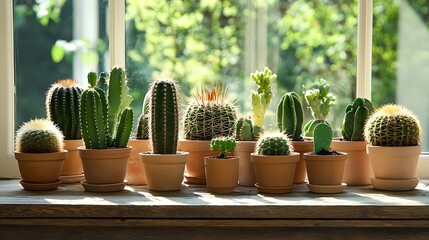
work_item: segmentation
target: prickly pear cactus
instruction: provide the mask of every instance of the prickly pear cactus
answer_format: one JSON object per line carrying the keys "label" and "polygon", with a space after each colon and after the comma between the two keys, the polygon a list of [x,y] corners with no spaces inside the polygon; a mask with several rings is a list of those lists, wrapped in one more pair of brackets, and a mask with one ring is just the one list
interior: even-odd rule
{"label": "prickly pear cactus", "polygon": [[313,145],[314,149],[314,153],[318,155],[321,155],[330,151],[330,147],[332,140],[332,129],[328,124],[324,123],[319,123],[314,129],[314,143]]}
{"label": "prickly pear cactus", "polygon": [[277,118],[277,125],[280,131],[284,133],[291,139],[294,141],[299,141],[304,139],[301,137],[303,122],[303,115],[304,115],[300,97],[296,92],[290,92],[292,93],[287,93],[283,95],[278,105],[276,114]]}
{"label": "prickly pear cactus", "polygon": [[21,126],[17,132],[15,143],[15,151],[23,153],[46,153],[59,152],[63,151],[64,144],[63,142],[64,138],[62,133],[58,127],[52,122],[46,119],[36,119],[25,123]]}
{"label": "prickly pear cactus", "polygon": [[237,141],[254,141],[258,139],[259,138],[260,130],[258,127],[253,125],[251,119],[242,117],[236,121],[235,128],[235,136]]}
{"label": "prickly pear cactus", "polygon": [[364,141],[364,127],[367,120],[369,116],[374,110],[372,103],[367,99],[363,98],[357,98],[346,107],[346,113],[343,120],[342,127],[342,131],[343,139],[349,141]]}
{"label": "prickly pear cactus", "polygon": [[219,137],[211,140],[210,148],[215,151],[218,151],[220,154],[219,158],[227,158],[227,157],[229,153],[234,151],[236,147],[236,142],[234,138],[232,137]]}
{"label": "prickly pear cactus", "polygon": [[272,134],[270,135],[266,135],[260,138],[257,143],[255,153],[259,154],[260,155],[289,155],[291,150],[291,146],[290,146],[286,136],[282,134]]}

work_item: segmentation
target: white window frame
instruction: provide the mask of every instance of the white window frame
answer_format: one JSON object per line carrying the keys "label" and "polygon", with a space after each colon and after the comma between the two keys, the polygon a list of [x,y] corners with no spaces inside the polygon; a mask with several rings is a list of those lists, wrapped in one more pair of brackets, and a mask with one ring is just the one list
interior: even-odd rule
{"label": "white window frame", "polygon": [[[14,72],[13,9],[14,1],[7,0],[5,1],[0,1],[0,57],[0,98],[0,177],[19,177],[18,166],[13,154],[14,146],[14,100],[15,96],[14,77]],[[371,98],[371,75],[372,21],[372,14],[373,0],[359,0],[358,27],[358,46],[357,84],[356,97],[362,97]],[[109,0],[109,37],[110,67],[116,66],[125,67],[125,0]],[[421,155],[417,172],[417,176],[421,178],[429,178],[429,155]]]}

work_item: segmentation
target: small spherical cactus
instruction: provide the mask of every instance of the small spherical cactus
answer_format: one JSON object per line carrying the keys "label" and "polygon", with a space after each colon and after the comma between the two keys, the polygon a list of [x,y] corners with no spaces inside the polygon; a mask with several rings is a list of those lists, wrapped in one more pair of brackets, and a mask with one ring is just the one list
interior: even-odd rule
{"label": "small spherical cactus", "polygon": [[266,135],[261,138],[258,140],[255,152],[256,153],[260,155],[289,155],[291,150],[291,146],[290,146],[286,136],[282,134],[269,134],[271,135]]}
{"label": "small spherical cactus", "polygon": [[370,145],[377,146],[415,146],[420,144],[422,136],[422,132],[419,120],[417,118],[411,111],[401,106],[393,104],[388,104],[375,111],[368,120],[365,126],[365,139]]}
{"label": "small spherical cactus", "polygon": [[232,137],[219,137],[211,140],[211,143],[210,148],[213,150],[221,152],[219,158],[226,158],[229,153],[235,150],[236,146],[236,142],[234,138]]}
{"label": "small spherical cactus", "polygon": [[60,152],[64,150],[64,138],[62,133],[58,127],[52,122],[46,119],[36,119],[25,123],[21,126],[17,132],[15,148],[16,152],[25,153],[45,153]]}

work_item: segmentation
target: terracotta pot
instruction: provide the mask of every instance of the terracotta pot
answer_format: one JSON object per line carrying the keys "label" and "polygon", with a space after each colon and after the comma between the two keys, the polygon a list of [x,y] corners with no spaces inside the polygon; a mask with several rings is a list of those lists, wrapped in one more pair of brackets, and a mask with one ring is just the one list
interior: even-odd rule
{"label": "terracotta pot", "polygon": [[303,183],[305,182],[306,172],[306,167],[304,159],[304,153],[313,151],[313,142],[311,141],[290,141],[291,144],[294,152],[298,152],[300,154],[300,158],[295,171],[294,183],[297,184]]}
{"label": "terracotta pot", "polygon": [[239,185],[244,186],[255,186],[256,182],[256,177],[255,170],[252,163],[251,162],[251,158],[250,154],[254,152],[255,151],[256,141],[237,141],[236,144],[236,148],[233,155],[239,157]]}
{"label": "terracotta pot", "polygon": [[362,186],[371,184],[370,178],[373,177],[373,173],[372,169],[366,149],[366,141],[346,141],[334,140],[331,145],[331,149],[336,151],[348,153],[348,158],[346,162],[345,161],[345,166],[343,178],[343,182],[349,185]]}
{"label": "terracotta pot", "polygon": [[217,193],[230,193],[234,192],[234,188],[238,185],[239,171],[239,157],[229,157],[225,159],[222,159],[214,157],[205,157],[205,167],[207,187],[208,187],[210,192]]}
{"label": "terracotta pot", "polygon": [[67,158],[68,153],[65,149],[63,152],[47,153],[23,153],[15,152],[15,157],[18,161],[19,168],[23,181],[29,183],[41,184],[46,183],[52,183],[59,182],[59,177],[62,170],[65,159]]}
{"label": "terracotta pot", "polygon": [[290,155],[280,156],[276,156],[260,155],[253,153],[251,155],[251,160],[254,166],[257,180],[257,185],[259,192],[264,193],[288,193],[292,191],[293,186],[293,182],[296,166],[299,160],[299,153],[291,152]]}
{"label": "terracotta pot", "polygon": [[130,147],[125,148],[111,149],[86,149],[83,147],[78,147],[79,153],[82,163],[87,184],[112,184],[123,183],[125,178],[127,168],[127,164],[131,151]]}
{"label": "terracotta pot", "polygon": [[132,148],[131,153],[131,155],[128,162],[128,167],[126,177],[128,184],[133,185],[143,185],[147,184],[145,170],[144,171],[144,166],[141,160],[140,159],[140,153],[150,152],[152,148],[151,148],[149,140],[129,140],[128,145]]}
{"label": "terracotta pot", "polygon": [[160,191],[175,191],[180,190],[182,183],[184,175],[185,165],[188,159],[189,153],[187,152],[177,152],[177,154],[160,154],[144,153],[140,153],[140,158],[144,165],[148,188],[149,190]]}
{"label": "terracotta pot", "polygon": [[374,172],[375,178],[379,179],[402,180],[408,180],[416,178],[416,172],[419,156],[421,152],[421,146],[392,147],[387,147],[373,146],[367,145],[367,149],[372,166]]}
{"label": "terracotta pot", "polygon": [[65,161],[64,164],[62,171],[60,175],[60,179],[62,180],[62,183],[76,183],[80,182],[84,178],[82,165],[77,148],[83,145],[83,143],[82,139],[78,139],[74,140],[64,140],[64,149],[68,151],[68,156]]}
{"label": "terracotta pot", "polygon": [[341,185],[343,177],[345,162],[348,157],[347,153],[340,153],[342,155],[313,155],[313,153],[305,153],[304,158],[306,165],[309,184],[314,185]]}
{"label": "terracotta pot", "polygon": [[178,148],[182,151],[189,152],[189,158],[186,165],[187,174],[185,176],[187,183],[194,184],[202,184],[202,185],[206,184],[205,175],[204,158],[208,156],[213,156],[217,154],[217,152],[210,149],[210,141],[185,140],[180,140]]}

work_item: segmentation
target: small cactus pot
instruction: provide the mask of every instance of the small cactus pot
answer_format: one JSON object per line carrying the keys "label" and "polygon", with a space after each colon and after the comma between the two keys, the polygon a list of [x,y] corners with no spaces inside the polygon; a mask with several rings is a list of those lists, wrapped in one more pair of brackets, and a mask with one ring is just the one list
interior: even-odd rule
{"label": "small cactus pot", "polygon": [[255,170],[252,163],[251,162],[251,155],[255,150],[256,145],[256,141],[237,141],[236,144],[236,148],[233,155],[239,157],[239,185],[244,186],[251,186],[253,187],[257,183],[256,178]]}
{"label": "small cactus pot", "polygon": [[126,177],[126,179],[130,185],[146,185],[147,183],[145,171],[144,166],[141,160],[140,161],[140,156],[139,154],[143,152],[143,153],[151,151],[150,142],[149,140],[136,140],[133,139],[129,140],[128,145],[132,148],[131,153],[131,155],[128,162],[128,167]]}
{"label": "small cactus pot", "polygon": [[306,167],[304,159],[304,153],[311,152],[313,149],[313,142],[311,141],[290,141],[291,146],[293,147],[293,151],[298,153],[300,154],[300,158],[298,163],[297,164],[295,172],[294,180],[294,184],[300,184],[305,182],[305,179],[307,174]]}
{"label": "small cactus pot", "polygon": [[229,157],[225,159],[214,157],[206,157],[204,158],[206,177],[206,183],[208,188],[210,192],[221,194],[225,194],[234,192],[235,187],[237,187],[239,178],[239,157]]}
{"label": "small cactus pot", "polygon": [[83,145],[83,143],[82,139],[79,139],[75,140],[64,140],[64,149],[68,151],[68,156],[65,161],[64,164],[60,177],[62,181],[62,183],[79,183],[80,181],[84,179],[82,163],[81,162],[78,151],[78,147]]}
{"label": "small cactus pot", "polygon": [[348,157],[347,153],[339,153],[339,155],[316,155],[312,153],[305,153],[304,158],[306,165],[309,184],[314,185],[318,185],[337,186],[342,184],[345,162]]}

